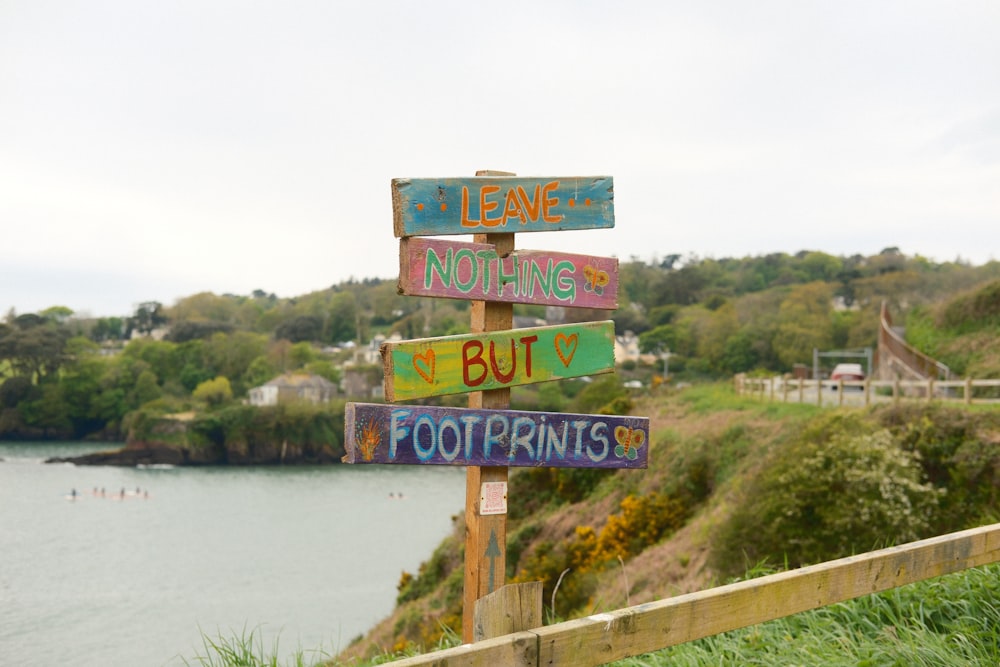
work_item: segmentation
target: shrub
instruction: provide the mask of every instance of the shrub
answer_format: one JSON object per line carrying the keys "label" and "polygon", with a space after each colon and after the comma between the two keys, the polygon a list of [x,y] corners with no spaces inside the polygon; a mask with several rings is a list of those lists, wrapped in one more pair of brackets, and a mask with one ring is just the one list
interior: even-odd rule
{"label": "shrub", "polygon": [[[872,433],[854,433],[861,420],[847,419],[843,429],[825,442],[821,439],[806,439],[778,452],[768,469],[749,485],[744,499],[718,528],[711,560],[719,572],[732,575],[742,572],[746,562],[785,562],[795,567],[928,536],[941,493],[931,483],[923,483],[918,453],[903,450],[886,428]],[[826,427],[835,420],[826,420]]]}
{"label": "shrub", "polygon": [[880,422],[894,434],[904,449],[917,453],[926,479],[940,488],[947,488],[947,493],[943,498],[934,526],[938,534],[978,524],[997,511],[997,489],[1000,482],[1000,453],[996,445],[996,434],[1000,429],[1000,415],[994,412],[976,413],[960,408],[937,405],[924,406],[904,404],[890,408],[880,414]]}

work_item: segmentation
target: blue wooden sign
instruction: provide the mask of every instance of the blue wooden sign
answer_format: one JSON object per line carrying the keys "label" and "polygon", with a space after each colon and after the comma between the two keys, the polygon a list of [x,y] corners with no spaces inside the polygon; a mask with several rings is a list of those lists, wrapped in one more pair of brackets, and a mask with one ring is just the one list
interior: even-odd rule
{"label": "blue wooden sign", "polygon": [[452,408],[432,406],[348,403],[345,410],[345,463],[450,465],[463,466],[491,466],[621,468],[646,469],[649,437],[649,419],[644,417]]}
{"label": "blue wooden sign", "polygon": [[590,177],[501,177],[392,179],[392,194],[394,217],[394,232],[397,237],[489,233],[503,233],[614,228],[613,181],[611,176]]}

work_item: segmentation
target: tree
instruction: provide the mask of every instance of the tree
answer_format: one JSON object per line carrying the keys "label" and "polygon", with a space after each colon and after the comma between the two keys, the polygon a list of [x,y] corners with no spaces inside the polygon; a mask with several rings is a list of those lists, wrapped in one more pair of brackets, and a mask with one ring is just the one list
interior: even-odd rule
{"label": "tree", "polygon": [[316,360],[318,355],[312,345],[307,342],[300,342],[293,345],[289,352],[288,358],[291,369],[303,368],[308,364]]}
{"label": "tree", "polygon": [[220,375],[232,379],[234,392],[240,395],[244,393],[246,387],[240,379],[244,377],[252,362],[265,353],[268,345],[268,339],[266,335],[243,331],[238,331],[227,335],[218,332],[202,344],[202,364],[213,376]]}
{"label": "tree", "polygon": [[127,336],[133,331],[137,331],[144,335],[150,335],[152,331],[164,325],[168,321],[161,303],[154,301],[140,303],[132,317],[128,319]]}
{"label": "tree", "polygon": [[133,401],[136,406],[140,407],[144,404],[157,399],[163,394],[158,384],[156,375],[150,369],[146,369],[141,372],[137,378],[134,386]]}
{"label": "tree", "polygon": [[68,416],[69,408],[66,402],[62,387],[57,381],[46,381],[40,387],[40,396],[35,400],[28,400],[21,403],[19,409],[26,425],[40,428],[46,436],[53,435],[68,436],[72,431],[72,425]]}
{"label": "tree", "polygon": [[343,292],[333,296],[329,310],[325,340],[334,343],[355,340],[357,336],[357,327],[358,311],[356,299],[353,293]]}
{"label": "tree", "polygon": [[209,407],[217,407],[225,404],[231,401],[233,397],[231,386],[229,380],[221,375],[213,379],[205,381],[199,384],[193,392],[192,397],[207,404]]}
{"label": "tree", "polygon": [[44,379],[56,375],[66,359],[64,349],[70,334],[66,326],[32,314],[17,316],[11,324],[0,329],[0,361],[6,360],[15,374],[28,378],[31,382],[39,383]]}
{"label": "tree", "polygon": [[101,356],[97,345],[86,339],[74,338],[69,341],[67,348],[70,352],[70,359],[63,371],[60,382],[68,411],[68,416],[73,425],[74,434],[79,438],[101,430],[108,424],[100,417],[97,403],[103,390],[102,381],[110,366],[117,362],[113,359]]}
{"label": "tree", "polygon": [[781,304],[779,311],[779,318],[774,343],[775,350],[779,360],[787,369],[798,363],[806,363],[812,359],[813,349],[828,349],[833,342],[832,311],[831,303],[833,290],[831,284],[816,282],[796,287]]}
{"label": "tree", "polygon": [[211,321],[183,321],[175,323],[169,332],[163,339],[172,342],[186,342],[192,340],[203,339],[208,338],[218,333],[230,333],[233,329],[233,325],[227,322]]}
{"label": "tree", "polygon": [[74,313],[73,310],[65,306],[53,306],[42,311],[41,311],[40,315],[47,320],[61,324],[66,322]]}
{"label": "tree", "polygon": [[123,319],[119,317],[110,317],[108,318],[99,318],[95,323],[91,331],[90,335],[93,340],[100,342],[111,340],[121,340],[124,335],[125,328]]}
{"label": "tree", "polygon": [[273,378],[277,375],[277,371],[272,363],[267,357],[262,355],[254,359],[248,367],[243,379],[243,383],[246,387],[250,388],[262,385]]}
{"label": "tree", "polygon": [[319,317],[308,315],[294,317],[279,324],[275,330],[274,337],[279,340],[287,340],[292,343],[318,341],[322,338],[323,322]]}

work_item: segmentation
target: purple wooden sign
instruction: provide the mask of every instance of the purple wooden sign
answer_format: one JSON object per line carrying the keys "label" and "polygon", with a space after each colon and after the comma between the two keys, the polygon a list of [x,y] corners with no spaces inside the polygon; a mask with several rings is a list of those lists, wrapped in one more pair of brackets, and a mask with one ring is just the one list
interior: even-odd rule
{"label": "purple wooden sign", "polygon": [[431,406],[348,403],[346,409],[344,463],[356,463],[478,466],[568,467],[645,469],[647,465],[649,418],[642,417],[573,414],[500,410],[449,408]]}
{"label": "purple wooden sign", "polygon": [[615,310],[618,306],[618,259],[531,250],[516,250],[502,258],[491,244],[411,237],[400,240],[400,265],[399,292],[407,295]]}

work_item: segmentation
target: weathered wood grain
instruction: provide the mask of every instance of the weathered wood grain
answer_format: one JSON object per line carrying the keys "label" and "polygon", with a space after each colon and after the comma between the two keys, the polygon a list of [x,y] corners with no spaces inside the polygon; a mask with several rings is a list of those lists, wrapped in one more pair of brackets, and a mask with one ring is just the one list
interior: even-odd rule
{"label": "weathered wood grain", "polygon": [[476,601],[474,615],[474,641],[481,641],[538,627],[543,624],[543,582],[535,581],[516,584],[508,584]]}
{"label": "weathered wood grain", "polygon": [[736,629],[996,561],[1000,558],[1000,524],[988,526],[859,555],[626,609],[538,629],[540,665],[597,665]]}
{"label": "weathered wood grain", "polygon": [[502,233],[610,228],[614,227],[613,178],[609,176],[577,177],[489,177],[392,179],[392,194],[394,217],[394,232],[397,237],[463,234]]}
{"label": "weathered wood grain", "polygon": [[364,403],[348,403],[345,408],[345,463],[479,466],[621,468],[646,469],[648,459],[649,419],[645,417],[560,413]]}
{"label": "weathered wood grain", "polygon": [[611,372],[614,368],[614,322],[604,321],[540,327],[384,343],[381,347],[384,369],[384,396],[390,402],[433,396],[480,391]]}
{"label": "weathered wood grain", "polygon": [[[506,578],[507,525],[505,513],[483,514],[481,504],[485,485],[508,485],[508,470],[507,466],[467,466],[466,471],[466,497],[465,512],[466,530],[463,587],[463,642],[471,642],[474,638],[474,608],[477,600],[503,586]],[[472,302],[470,313],[470,327],[473,334],[511,329],[513,322],[513,304],[477,301]],[[472,409],[506,409],[510,407],[510,387],[500,387],[492,390],[471,392],[468,396],[468,406]],[[511,233],[476,234],[473,238],[474,242],[492,245],[501,256],[514,252],[515,236],[512,232]],[[514,176],[505,172],[478,171],[477,176]],[[537,643],[530,646],[537,649]]]}
{"label": "weathered wood grain", "polygon": [[400,261],[399,292],[404,295],[615,310],[618,306],[618,259],[534,250],[516,250],[505,255],[498,253],[492,244],[421,238],[405,238],[400,240]]}
{"label": "weathered wood grain", "polygon": [[466,643],[453,648],[391,662],[392,667],[538,667],[538,637],[532,632],[521,632],[473,643]]}
{"label": "weathered wood grain", "polygon": [[[1000,524],[993,524],[777,574],[557,624],[408,659],[398,664],[404,667],[468,667],[491,664],[513,664],[537,667],[556,665],[595,666],[706,637],[952,573],[1000,561]],[[537,638],[537,648],[531,647],[531,636]]]}

